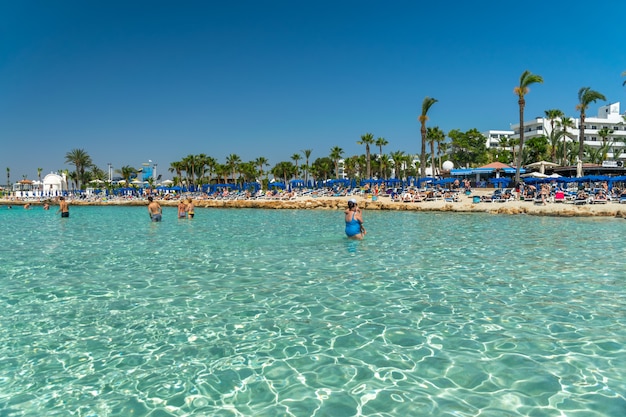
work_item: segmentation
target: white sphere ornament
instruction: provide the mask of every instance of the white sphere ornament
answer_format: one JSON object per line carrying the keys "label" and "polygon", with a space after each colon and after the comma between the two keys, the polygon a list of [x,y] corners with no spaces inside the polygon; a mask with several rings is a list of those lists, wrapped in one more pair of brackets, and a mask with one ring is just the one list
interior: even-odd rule
{"label": "white sphere ornament", "polygon": [[454,165],[452,161],[446,160],[442,165],[442,169],[445,171],[449,171],[453,169],[454,167]]}

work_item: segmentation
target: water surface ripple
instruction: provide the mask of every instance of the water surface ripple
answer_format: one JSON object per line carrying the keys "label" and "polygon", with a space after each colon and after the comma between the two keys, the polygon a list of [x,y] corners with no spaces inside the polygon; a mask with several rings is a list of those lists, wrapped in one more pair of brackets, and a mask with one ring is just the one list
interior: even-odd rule
{"label": "water surface ripple", "polygon": [[198,209],[194,220],[176,220],[175,208],[165,208],[162,224],[150,223],[144,207],[72,207],[70,219],[61,219],[52,211],[0,208],[0,416],[410,416],[626,416],[626,268],[624,243],[626,220],[593,217],[582,219],[449,213],[365,212],[369,235],[361,243],[344,239],[341,211]]}

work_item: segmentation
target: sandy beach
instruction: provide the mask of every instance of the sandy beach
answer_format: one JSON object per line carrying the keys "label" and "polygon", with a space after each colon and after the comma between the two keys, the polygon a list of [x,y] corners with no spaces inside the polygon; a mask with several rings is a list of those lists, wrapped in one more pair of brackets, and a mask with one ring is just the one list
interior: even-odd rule
{"label": "sandy beach", "polygon": [[[532,201],[518,200],[499,202],[474,202],[474,196],[490,196],[493,190],[474,190],[471,195],[461,195],[460,201],[450,202],[441,199],[433,201],[409,202],[394,202],[387,196],[379,197],[373,201],[371,197],[357,196],[324,197],[302,196],[287,198],[229,199],[216,199],[194,198],[194,203],[197,208],[249,208],[272,209],[301,209],[342,210],[346,208],[348,199],[355,198],[362,210],[379,210],[481,213],[518,215],[522,214],[542,216],[569,217],[584,217],[597,216],[626,218],[626,204],[621,204],[617,201],[610,201],[603,204],[592,204],[576,205],[570,202],[550,202],[545,205],[537,204]],[[113,200],[96,200],[88,201],[69,198],[70,206],[88,205],[116,206],[121,205],[143,206],[148,204],[146,199],[127,199],[121,198]],[[0,205],[22,206],[28,202],[33,207],[42,206],[41,202],[36,201],[6,200],[0,200]],[[163,206],[167,207],[176,206],[180,199],[160,199],[155,199]],[[50,210],[57,210],[54,204]]]}

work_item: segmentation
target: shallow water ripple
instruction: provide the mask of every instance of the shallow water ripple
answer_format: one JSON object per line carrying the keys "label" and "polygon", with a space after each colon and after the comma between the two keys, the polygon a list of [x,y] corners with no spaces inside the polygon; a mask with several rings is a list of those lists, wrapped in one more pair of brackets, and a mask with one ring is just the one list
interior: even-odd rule
{"label": "shallow water ripple", "polygon": [[[626,415],[626,295],[624,284],[623,220],[529,218],[520,216],[407,213],[366,213],[369,235],[362,243],[343,239],[340,213],[248,210],[199,210],[194,221],[178,221],[168,208],[162,225],[149,224],[143,208],[76,207],[68,222],[41,212],[0,212],[2,248],[0,311],[0,415],[15,416],[408,416],[617,416]],[[591,235],[602,237],[596,241],[571,238]]]}

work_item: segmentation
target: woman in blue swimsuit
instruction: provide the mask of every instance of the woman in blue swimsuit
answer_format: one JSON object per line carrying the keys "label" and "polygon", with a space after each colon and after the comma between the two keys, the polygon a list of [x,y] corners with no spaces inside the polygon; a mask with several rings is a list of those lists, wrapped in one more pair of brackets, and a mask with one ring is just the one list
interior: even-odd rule
{"label": "woman in blue swimsuit", "polygon": [[345,212],[345,221],[346,225],[345,230],[346,235],[351,239],[361,239],[365,236],[366,232],[365,228],[363,226],[363,221],[360,209],[358,209],[356,200],[351,198],[348,202],[348,208]]}

